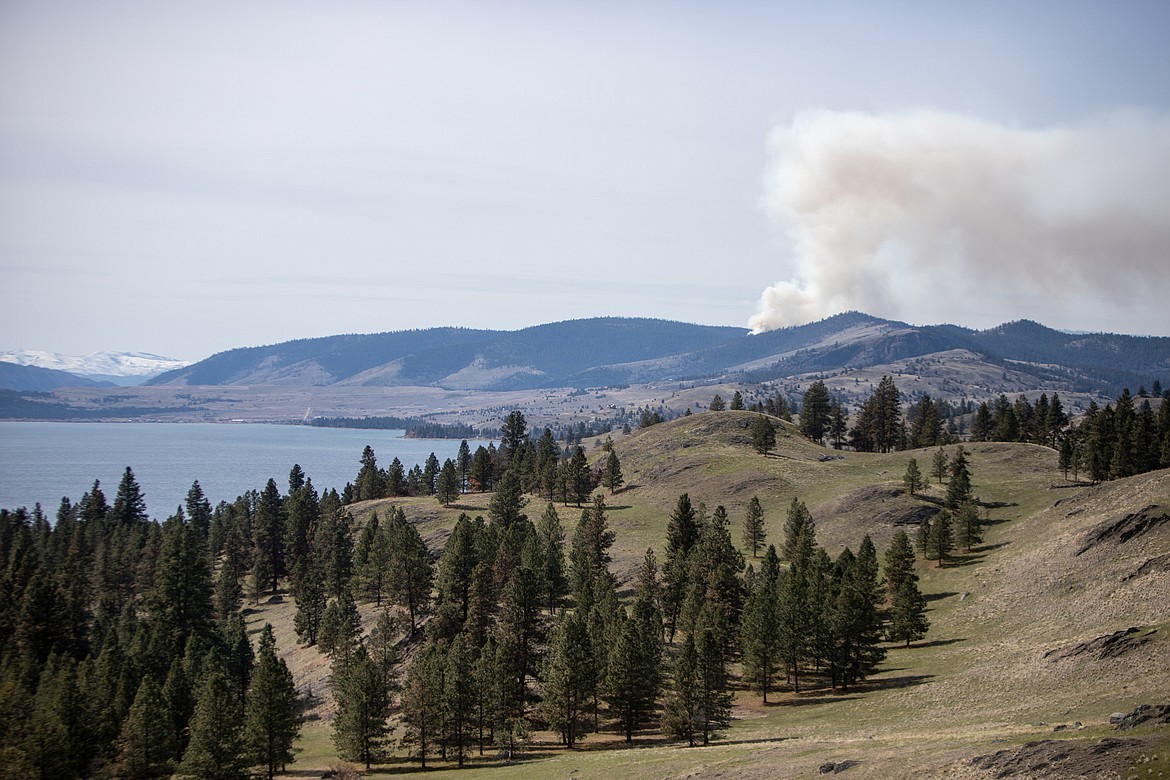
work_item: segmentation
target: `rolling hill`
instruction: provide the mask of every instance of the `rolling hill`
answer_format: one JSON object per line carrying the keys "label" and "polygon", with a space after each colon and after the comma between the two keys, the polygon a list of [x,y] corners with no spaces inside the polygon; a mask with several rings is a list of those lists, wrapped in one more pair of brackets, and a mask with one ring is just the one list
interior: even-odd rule
{"label": "rolling hill", "polygon": [[[982,545],[943,568],[917,563],[933,626],[925,640],[909,648],[892,647],[877,676],[847,692],[815,686],[796,694],[787,688],[762,707],[758,694],[739,688],[728,736],[706,748],[685,749],[652,730],[639,737],[634,749],[622,749],[620,734],[589,735],[577,751],[560,749],[553,734],[537,733],[520,762],[477,756],[470,765],[476,777],[518,779],[551,777],[645,777],[800,778],[817,776],[830,763],[855,778],[1152,777],[1169,769],[1170,727],[1146,727],[1119,736],[1109,725],[1110,714],[1170,699],[1170,470],[1085,488],[1062,482],[1053,451],[1032,445],[989,443],[968,445],[974,490],[990,523]],[[923,512],[935,511],[944,489],[936,484],[916,497],[906,495],[899,481],[909,458],[929,459],[929,451],[874,454],[828,451],[783,426],[774,456],[762,458],[750,447],[750,413],[725,412],[690,415],[615,439],[628,484],[606,500],[616,537],[611,568],[627,588],[646,547],[663,548],[667,518],[679,494],[728,509],[737,542],[744,508],[753,494],[763,502],[769,542],[782,540],[786,508],[795,496],[808,503],[820,541],[832,556],[869,533],[881,552],[896,529]],[[314,649],[297,647],[292,633],[292,601],[277,597],[248,611],[252,629],[271,621],[298,683],[320,695],[309,715],[295,769],[300,775],[334,767],[328,733],[331,706],[324,682],[329,668]],[[401,506],[437,552],[459,513],[486,514],[490,495],[472,493],[445,509],[429,498],[379,500],[353,506],[360,523],[392,502]],[[558,507],[570,536],[577,509]],[[386,771],[408,774],[414,765],[398,758]],[[428,775],[454,775],[454,765],[438,762]],[[545,504],[532,498],[526,512],[538,515]]]}

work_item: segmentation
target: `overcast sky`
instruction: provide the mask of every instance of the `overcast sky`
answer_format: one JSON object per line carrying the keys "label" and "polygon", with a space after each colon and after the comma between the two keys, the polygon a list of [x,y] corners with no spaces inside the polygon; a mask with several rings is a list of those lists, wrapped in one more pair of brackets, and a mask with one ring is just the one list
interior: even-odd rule
{"label": "overcast sky", "polygon": [[1060,328],[1170,335],[1170,151],[1169,2],[488,2],[139,2],[2,0],[0,15],[0,347],[59,351],[135,350],[194,360],[224,349],[312,336],[453,325],[511,329],[550,321],[601,315],[644,316],[760,328],[777,327],[852,308],[923,324],[948,321],[977,328],[1026,317]]}

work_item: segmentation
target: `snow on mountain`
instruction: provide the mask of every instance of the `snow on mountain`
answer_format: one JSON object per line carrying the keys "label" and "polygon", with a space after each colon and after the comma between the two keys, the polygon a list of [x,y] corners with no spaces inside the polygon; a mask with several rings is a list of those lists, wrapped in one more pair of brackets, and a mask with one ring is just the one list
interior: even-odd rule
{"label": "snow on mountain", "polygon": [[53,352],[33,350],[14,350],[0,353],[0,361],[63,371],[93,379],[109,381],[122,385],[137,384],[163,372],[189,365],[188,361],[140,352],[121,352],[101,351],[82,356],[71,356]]}

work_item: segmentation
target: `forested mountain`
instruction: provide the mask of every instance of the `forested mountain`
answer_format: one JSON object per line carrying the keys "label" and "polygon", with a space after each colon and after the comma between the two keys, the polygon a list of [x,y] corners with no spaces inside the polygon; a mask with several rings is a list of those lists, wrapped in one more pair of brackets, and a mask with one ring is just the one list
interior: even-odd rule
{"label": "forested mountain", "polygon": [[755,335],[739,328],[707,326],[648,319],[602,318],[561,322],[508,331],[443,328],[364,335],[342,335],[230,350],[153,379],[153,385],[430,386],[458,389],[515,390],[554,387],[585,387],[726,376],[757,380],[807,373],[856,369],[955,350],[973,352],[988,362],[1069,382],[1079,389],[1115,392],[1123,386],[1159,381],[1170,385],[1170,338],[1096,334],[1065,334],[1025,320],[981,331],[951,325],[915,326],[850,311],[810,324]]}

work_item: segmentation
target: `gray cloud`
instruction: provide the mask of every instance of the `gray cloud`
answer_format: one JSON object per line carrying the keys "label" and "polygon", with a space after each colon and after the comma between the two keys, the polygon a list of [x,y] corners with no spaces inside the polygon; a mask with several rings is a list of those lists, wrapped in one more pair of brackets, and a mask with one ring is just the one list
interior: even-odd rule
{"label": "gray cloud", "polygon": [[749,326],[758,331],[803,323],[852,308],[890,317],[913,312],[918,319],[955,320],[955,312],[982,309],[985,319],[1028,317],[1075,321],[1085,322],[1084,302],[1148,318],[1137,330],[1170,329],[1166,303],[1170,296],[1170,117],[1128,113],[1074,126],[1025,130],[945,112],[918,111],[894,114],[820,112],[799,114],[789,126],[776,129],[771,138],[772,161],[766,180],[765,206],[792,247],[792,276],[765,290]]}

